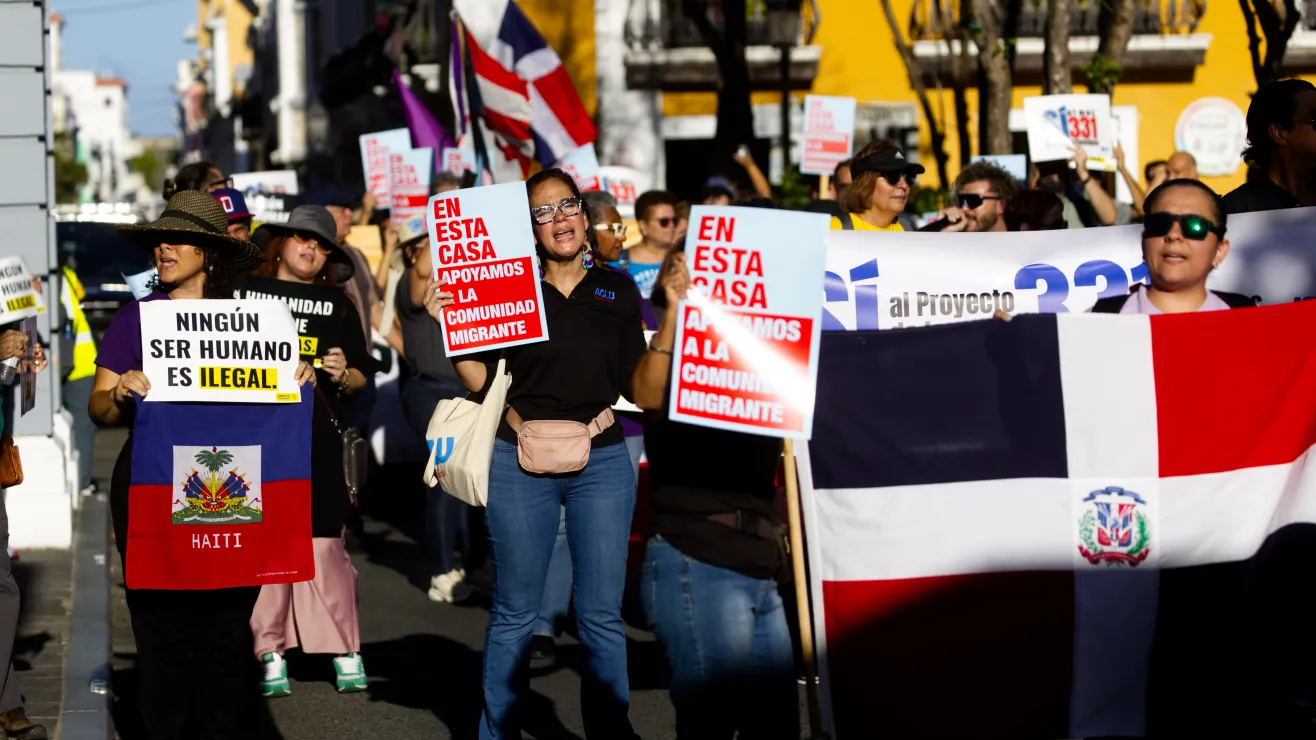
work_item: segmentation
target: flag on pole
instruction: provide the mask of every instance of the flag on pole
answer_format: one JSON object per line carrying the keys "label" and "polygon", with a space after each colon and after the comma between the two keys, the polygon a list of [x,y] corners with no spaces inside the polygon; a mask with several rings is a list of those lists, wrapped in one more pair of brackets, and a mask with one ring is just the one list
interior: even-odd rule
{"label": "flag on pole", "polygon": [[125,580],[129,588],[198,590],[297,582],[314,578],[311,536],[311,425],[315,390],[304,386],[299,404],[138,403],[133,433]]}
{"label": "flag on pole", "polygon": [[430,148],[436,155],[446,147],[454,146],[453,140],[424,104],[410,89],[405,83],[399,71],[394,68],[393,77],[398,89],[408,126],[410,130],[413,149]]}
{"label": "flag on pole", "polygon": [[[1313,570],[1310,522],[1316,522],[1316,469],[1305,465],[1316,436],[1316,303],[1174,316],[1038,315],[905,331],[824,333],[813,436],[801,464],[826,723],[838,740],[882,736],[906,738],[1067,738],[1146,734],[1148,717],[1182,708],[1209,724],[1246,703],[1256,684],[1283,673],[1272,668],[1287,652],[1306,655],[1308,624],[1288,629],[1280,620],[1311,621],[1310,602],[1298,609],[1262,607],[1288,598],[1275,573],[1296,572],[1286,588],[1308,590]],[[1283,690],[1261,691],[1280,701]]]}
{"label": "flag on pole", "polygon": [[482,116],[501,142],[505,155],[521,163],[523,172],[528,172],[532,159],[550,167],[570,151],[596,140],[596,130],[556,52],[549,46],[515,2],[508,0],[456,0],[454,6],[466,29],[468,54],[483,106]]}

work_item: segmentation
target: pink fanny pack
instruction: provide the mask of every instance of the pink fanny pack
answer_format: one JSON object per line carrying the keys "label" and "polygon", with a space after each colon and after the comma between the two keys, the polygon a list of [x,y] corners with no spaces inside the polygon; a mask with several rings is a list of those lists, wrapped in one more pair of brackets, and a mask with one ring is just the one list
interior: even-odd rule
{"label": "pink fanny pack", "polygon": [[573,421],[549,420],[523,421],[515,409],[508,407],[506,419],[518,438],[518,462],[525,471],[534,474],[560,474],[573,472],[583,469],[589,460],[592,439],[613,425],[615,421],[612,409],[606,408],[588,424]]}

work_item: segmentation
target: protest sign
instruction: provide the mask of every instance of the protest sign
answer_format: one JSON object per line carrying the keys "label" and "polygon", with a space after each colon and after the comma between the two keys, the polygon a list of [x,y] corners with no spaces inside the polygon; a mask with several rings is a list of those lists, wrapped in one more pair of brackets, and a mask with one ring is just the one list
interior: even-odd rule
{"label": "protest sign", "polygon": [[45,310],[44,302],[33,281],[33,278],[21,256],[0,258],[0,325],[6,324],[28,317],[37,315]]}
{"label": "protest sign", "polygon": [[476,158],[474,150],[461,148],[444,148],[442,152],[442,159],[441,166],[442,170],[459,176],[468,171],[476,171]]}
{"label": "protest sign", "polygon": [[[1125,294],[1134,283],[1147,281],[1148,273],[1141,256],[1141,227],[1132,225],[1074,230],[963,234],[830,232],[822,324],[825,331],[886,329],[940,324],[988,318],[998,309],[1010,313],[1058,313],[1087,311],[1099,297]],[[1228,221],[1229,255],[1208,281],[1212,289],[1243,293],[1264,305],[1316,297],[1316,256],[1308,246],[1316,240],[1316,207],[1231,215]]]}
{"label": "protest sign", "polygon": [[825,215],[750,208],[697,206],[691,210],[690,244],[684,254],[691,276],[691,288],[678,313],[669,410],[670,420],[740,432],[805,439],[811,435],[821,316],[819,293],[823,285],[828,225]]}
{"label": "protest sign", "polygon": [[1087,167],[1091,170],[1114,171],[1116,166],[1113,153],[1117,135],[1111,112],[1110,97],[1105,95],[1066,94],[1029,97],[1024,99],[1024,108],[1030,157],[1033,162],[1068,160],[1073,154],[1072,144],[1077,143],[1088,156]]}
{"label": "protest sign", "polygon": [[368,192],[374,197],[378,208],[387,209],[390,205],[388,184],[390,163],[388,156],[390,152],[399,152],[411,149],[410,130],[403,128],[360,135],[359,139],[364,173]]}
{"label": "protest sign", "polygon": [[601,189],[598,160],[593,144],[586,144],[567,153],[556,166],[571,176],[581,191]]}
{"label": "protest sign", "polygon": [[28,340],[26,347],[24,361],[22,365],[20,416],[24,416],[35,407],[36,395],[37,374],[35,368],[35,350],[39,340],[36,317],[32,316],[21,320],[19,330],[26,334]]}
{"label": "protest sign", "polygon": [[389,163],[390,218],[395,227],[400,227],[403,223],[412,218],[423,215],[428,200],[434,165],[432,148],[421,148],[398,152],[389,152]]}
{"label": "protest sign", "polygon": [[549,339],[529,215],[529,203],[523,183],[510,183],[446,192],[431,197],[426,217],[430,238],[431,256],[437,278],[447,282],[446,289],[454,294],[455,302],[441,313],[446,354],[451,356],[542,341]]}
{"label": "protest sign", "polygon": [[319,367],[319,360],[331,348],[339,347],[338,334],[344,294],[341,288],[326,285],[304,284],[264,277],[250,276],[243,283],[239,298],[254,300],[279,300],[286,304],[292,315],[298,337],[298,347],[301,358]]}
{"label": "protest sign", "polygon": [[805,103],[805,110],[803,154],[800,169],[803,174],[832,175],[838,163],[852,157],[856,103],[855,98],[815,95],[807,95]]}
{"label": "protest sign", "polygon": [[248,196],[259,194],[274,195],[299,195],[300,191],[297,173],[293,170],[271,170],[258,172],[236,173],[232,174],[233,187]]}
{"label": "protest sign", "polygon": [[281,301],[263,300],[155,300],[140,304],[143,370],[152,386],[146,400],[163,402],[276,403],[298,402],[300,396],[295,374],[299,360],[297,327],[286,304]]}
{"label": "protest sign", "polygon": [[143,272],[130,275],[121,273],[123,279],[134,299],[140,299],[145,297],[152,292],[151,284],[158,275],[156,268],[152,268]]}
{"label": "protest sign", "polygon": [[617,201],[618,210],[623,219],[634,219],[634,206],[639,194],[651,189],[652,179],[645,173],[633,168],[618,166],[601,166],[599,170],[601,181],[600,188],[612,194]]}

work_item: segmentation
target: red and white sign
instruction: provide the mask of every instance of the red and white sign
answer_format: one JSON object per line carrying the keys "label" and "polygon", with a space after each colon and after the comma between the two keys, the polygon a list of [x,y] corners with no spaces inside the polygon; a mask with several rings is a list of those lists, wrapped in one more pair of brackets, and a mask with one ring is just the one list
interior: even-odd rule
{"label": "red and white sign", "polygon": [[800,169],[802,173],[820,175],[833,173],[837,164],[851,157],[852,153],[856,103],[855,98],[812,95],[807,95],[805,103],[805,112],[803,158]]}
{"label": "red and white sign", "polygon": [[450,147],[442,150],[442,170],[460,176],[467,171],[476,171],[476,159],[474,150]]}
{"label": "red and white sign", "polygon": [[739,207],[694,206],[685,256],[693,284],[678,313],[669,414],[671,420],[729,430],[772,436],[809,439],[812,427],[828,231],[826,215]]}
{"label": "red and white sign", "polygon": [[420,148],[399,152],[389,152],[389,179],[390,217],[394,226],[400,228],[403,223],[424,213],[427,205],[432,178],[434,163],[432,148]]}
{"label": "red and white sign", "polygon": [[599,173],[599,164],[593,144],[587,144],[569,152],[556,166],[570,175],[576,183],[578,188],[583,191],[601,189],[601,185]]}
{"label": "red and white sign", "polygon": [[390,206],[389,193],[389,152],[395,153],[411,149],[410,130],[403,128],[361,135],[359,139],[364,173],[368,192],[374,197],[379,207],[386,208]]}
{"label": "red and white sign", "polygon": [[535,243],[530,223],[529,202],[523,182],[508,183],[446,192],[430,197],[426,216],[431,244],[431,256],[437,278],[446,281],[445,289],[453,294],[456,302],[441,313],[446,355],[452,356],[543,341],[549,338],[539,276],[535,259]]}

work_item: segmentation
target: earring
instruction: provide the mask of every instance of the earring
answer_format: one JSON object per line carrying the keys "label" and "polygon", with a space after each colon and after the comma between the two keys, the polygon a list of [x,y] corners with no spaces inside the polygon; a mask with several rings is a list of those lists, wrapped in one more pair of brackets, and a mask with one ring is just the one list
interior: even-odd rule
{"label": "earring", "polygon": [[594,260],[592,248],[588,241],[583,245],[584,254],[582,262],[582,267],[587,270],[594,268]]}
{"label": "earring", "polygon": [[534,258],[540,281],[544,280],[546,272],[544,265],[539,255],[537,253]]}

